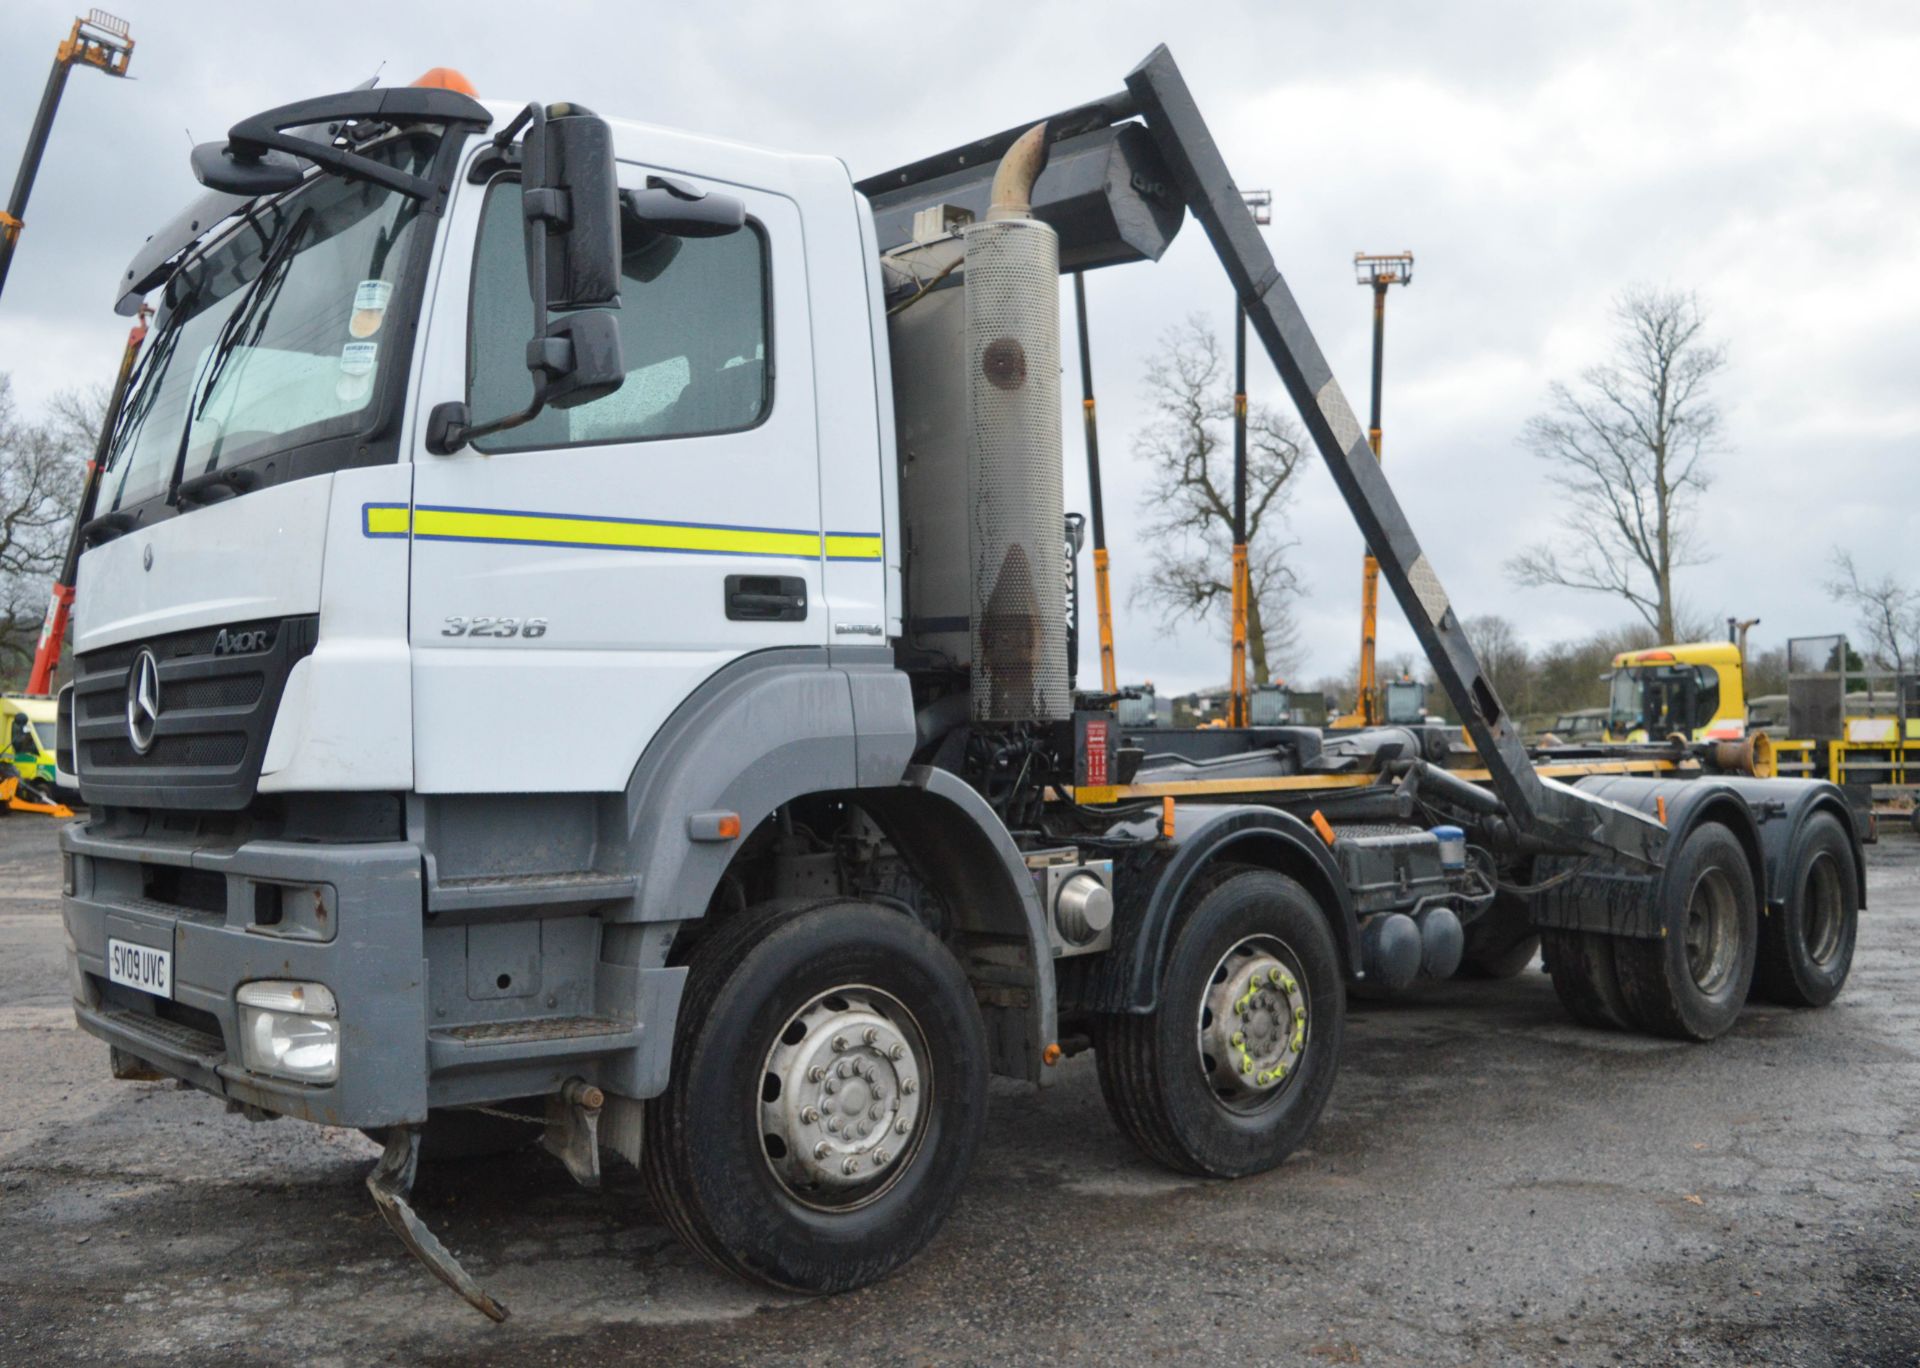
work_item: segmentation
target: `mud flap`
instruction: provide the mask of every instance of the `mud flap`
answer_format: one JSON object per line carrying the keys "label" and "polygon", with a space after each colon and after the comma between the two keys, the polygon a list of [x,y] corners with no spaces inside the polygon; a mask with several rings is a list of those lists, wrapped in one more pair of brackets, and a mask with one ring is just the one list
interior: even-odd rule
{"label": "mud flap", "polygon": [[384,1152],[365,1182],[381,1214],[407,1249],[442,1281],[496,1323],[509,1319],[508,1309],[480,1287],[418,1217],[408,1202],[417,1169],[420,1139],[419,1128],[395,1126],[389,1129]]}

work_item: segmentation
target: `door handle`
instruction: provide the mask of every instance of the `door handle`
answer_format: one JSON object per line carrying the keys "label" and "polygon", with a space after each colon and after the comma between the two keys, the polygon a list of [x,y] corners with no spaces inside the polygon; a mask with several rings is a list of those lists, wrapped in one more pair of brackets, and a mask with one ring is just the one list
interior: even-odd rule
{"label": "door handle", "polygon": [[725,614],[729,620],[790,622],[805,621],[807,614],[806,581],[798,576],[730,575],[725,577]]}

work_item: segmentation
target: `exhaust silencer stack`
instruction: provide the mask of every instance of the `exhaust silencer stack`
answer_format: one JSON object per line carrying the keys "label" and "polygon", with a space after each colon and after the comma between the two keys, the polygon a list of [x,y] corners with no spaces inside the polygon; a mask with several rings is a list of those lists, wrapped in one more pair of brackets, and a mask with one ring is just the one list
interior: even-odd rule
{"label": "exhaust silencer stack", "polygon": [[971,691],[973,718],[985,722],[1049,721],[1070,716],[1064,550],[1063,457],[1060,409],[1059,250],[1055,231],[1030,215],[1030,191],[1046,160],[1045,124],[1030,130],[1008,150],[995,177],[988,218],[964,227],[966,404],[968,422]]}

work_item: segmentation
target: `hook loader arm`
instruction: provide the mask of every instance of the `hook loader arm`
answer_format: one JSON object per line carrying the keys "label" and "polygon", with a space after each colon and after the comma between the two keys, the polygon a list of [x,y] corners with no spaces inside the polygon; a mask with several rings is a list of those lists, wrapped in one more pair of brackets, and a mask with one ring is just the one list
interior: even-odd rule
{"label": "hook loader arm", "polygon": [[1492,778],[1494,789],[1518,833],[1555,847],[1657,867],[1666,831],[1643,815],[1544,778],[1535,771],[1515,726],[1490,684],[1449,599],[1368,444],[1368,440],[1241,198],[1238,189],[1171,54],[1160,45],[1127,78],[1127,91],[1165,161],[1178,192],[1203,227],[1303,421]]}

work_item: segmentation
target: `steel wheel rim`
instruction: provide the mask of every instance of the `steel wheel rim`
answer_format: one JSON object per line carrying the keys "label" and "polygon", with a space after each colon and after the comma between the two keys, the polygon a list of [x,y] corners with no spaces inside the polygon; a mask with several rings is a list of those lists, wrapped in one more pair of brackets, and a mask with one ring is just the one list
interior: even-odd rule
{"label": "steel wheel rim", "polygon": [[1689,895],[1686,912],[1684,948],[1689,972],[1698,989],[1710,996],[1723,989],[1731,978],[1738,958],[1736,929],[1737,903],[1730,877],[1720,868],[1710,867],[1697,876]]}
{"label": "steel wheel rim", "polygon": [[1817,966],[1826,967],[1837,956],[1842,939],[1845,915],[1843,884],[1837,862],[1829,851],[1818,851],[1808,869],[1802,900],[1803,914],[1801,932],[1807,956]]}
{"label": "steel wheel rim", "polygon": [[1262,935],[1241,939],[1220,958],[1208,980],[1196,1018],[1197,1062],[1203,1080],[1219,1106],[1237,1115],[1252,1115],[1276,1107],[1298,1079],[1312,1025],[1312,1005],[1300,959],[1291,947],[1277,937]]}
{"label": "steel wheel rim", "polygon": [[869,985],[843,985],[817,995],[786,1021],[767,1052],[760,1077],[756,1114],[761,1151],[777,1184],[788,1197],[815,1210],[843,1213],[869,1205],[895,1186],[921,1152],[935,1081],[925,1036],[911,1012],[895,996]]}

